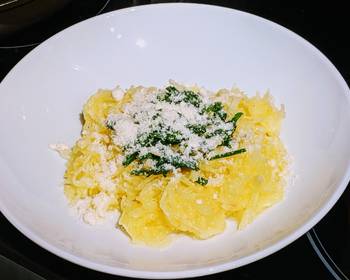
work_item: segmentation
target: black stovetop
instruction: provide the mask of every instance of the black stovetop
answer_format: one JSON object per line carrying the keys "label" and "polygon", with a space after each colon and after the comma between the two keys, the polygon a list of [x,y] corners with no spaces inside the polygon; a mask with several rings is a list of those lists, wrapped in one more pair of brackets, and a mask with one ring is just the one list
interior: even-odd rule
{"label": "black stovetop", "polygon": [[[157,1],[135,0],[74,0],[64,8],[50,17],[15,34],[3,36],[0,33],[0,82],[17,62],[37,45],[55,33],[75,23],[98,14],[130,6],[154,3],[169,2],[194,2],[220,5],[246,11],[274,21],[288,28],[302,36],[322,51],[335,65],[349,84],[350,78],[350,43],[347,37],[348,25],[346,4],[336,1],[332,2],[310,1],[237,0],[207,1]],[[282,250],[261,260],[234,270],[201,278],[210,279],[303,279],[307,278],[318,279],[350,279],[350,191],[349,187],[334,207],[321,222],[306,234]],[[90,270],[68,262],[52,254],[35,244],[19,232],[0,214],[0,279],[56,279],[69,280],[73,279],[98,280],[118,279],[123,278]]]}

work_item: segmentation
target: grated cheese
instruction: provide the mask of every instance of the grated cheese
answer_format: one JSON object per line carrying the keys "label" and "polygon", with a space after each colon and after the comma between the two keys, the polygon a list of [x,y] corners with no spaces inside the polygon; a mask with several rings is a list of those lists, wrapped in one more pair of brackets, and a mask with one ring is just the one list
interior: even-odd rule
{"label": "grated cheese", "polygon": [[93,197],[87,197],[83,199],[79,199],[74,206],[75,211],[80,218],[86,223],[91,225],[102,224],[108,219],[110,214],[112,215],[111,211],[107,210],[109,206],[113,199],[105,193],[101,192]]}
{"label": "grated cheese", "polygon": [[113,98],[114,98],[119,101],[120,100],[122,99],[125,93],[121,88],[122,87],[118,86],[116,88],[112,90],[112,94]]}
{"label": "grated cheese", "polygon": [[51,144],[49,145],[50,149],[51,149],[59,153],[60,156],[65,159],[69,159],[71,149],[70,151],[70,149],[67,145],[63,144]]}
{"label": "grated cheese", "polygon": [[[213,151],[223,143],[223,133],[232,133],[235,124],[231,121],[225,121],[226,117],[226,113],[222,111],[225,117],[216,114],[217,111],[222,110],[222,104],[214,104],[208,97],[211,93],[203,89],[196,92],[186,91],[184,87],[172,82],[178,88],[167,88],[163,90],[147,90],[143,88],[137,89],[135,93],[132,101],[124,105],[123,112],[119,113],[110,114],[106,122],[108,127],[114,131],[113,141],[115,145],[123,148],[125,155],[124,160],[129,156],[136,153],[139,158],[151,154],[155,156],[166,158],[180,158],[182,161],[191,162],[197,166],[199,160],[206,159],[206,154],[217,155]],[[151,145],[140,143],[146,141],[148,136],[154,132],[165,135],[171,133],[179,138],[179,142],[175,149],[173,145],[165,144],[160,142]],[[157,162],[153,160],[146,160],[142,167],[155,168]],[[195,126],[202,126],[205,130],[205,134],[196,133],[193,128]],[[176,169],[170,164],[162,164],[163,170],[172,171]],[[220,109],[216,109],[215,113],[208,113],[208,107],[218,105]],[[230,140],[234,147],[239,145]],[[171,100],[165,99],[171,95]],[[226,149],[222,149],[224,153]]]}

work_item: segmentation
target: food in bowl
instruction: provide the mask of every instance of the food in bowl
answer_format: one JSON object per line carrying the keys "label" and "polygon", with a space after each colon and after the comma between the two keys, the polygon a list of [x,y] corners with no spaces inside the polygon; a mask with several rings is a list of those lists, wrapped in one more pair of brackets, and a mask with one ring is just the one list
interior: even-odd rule
{"label": "food in bowl", "polygon": [[164,88],[134,86],[124,91],[119,86],[113,90],[100,90],[88,99],[83,108],[83,125],[81,137],[71,149],[61,145],[54,146],[67,161],[64,183],[64,191],[69,202],[84,222],[94,225],[115,218],[115,224],[130,237],[134,243],[152,246],[163,246],[169,243],[174,234],[185,234],[197,239],[207,239],[224,231],[227,219],[234,220],[240,230],[253,221],[261,212],[282,200],[286,183],[286,174],[289,164],[287,152],[280,138],[280,131],[285,109],[274,106],[270,93],[249,97],[237,88],[220,90],[213,92],[197,86],[185,86],[172,81]]}

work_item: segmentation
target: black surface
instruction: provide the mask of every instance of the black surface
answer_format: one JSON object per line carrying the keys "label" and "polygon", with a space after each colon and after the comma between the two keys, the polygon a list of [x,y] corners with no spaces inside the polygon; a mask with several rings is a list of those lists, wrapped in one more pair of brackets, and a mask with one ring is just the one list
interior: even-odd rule
{"label": "black surface", "polygon": [[308,237],[315,250],[328,269],[340,279],[345,279],[350,278],[350,188],[348,188],[327,216],[327,217],[322,220],[312,229],[308,235]]}
{"label": "black surface", "polygon": [[[302,1],[238,0],[236,1],[191,1],[230,7],[249,12],[271,20],[280,24],[299,34],[320,49],[336,66],[349,84],[350,78],[350,43],[347,39],[348,21],[346,1],[320,2]],[[92,16],[100,12],[105,12],[134,5],[165,2],[188,2],[186,1],[141,1],[113,0],[109,1],[75,0],[65,8],[48,19],[19,33],[5,37],[0,37],[0,80],[2,80],[11,68],[38,43],[43,41],[57,32],[77,22]],[[274,254],[252,264],[230,271],[211,276],[203,277],[203,279],[284,279],[334,279],[316,253],[305,235],[287,247]],[[62,279],[66,280],[77,279],[120,279],[123,278],[93,271],[70,263],[42,249],[17,231],[4,217],[0,214],[0,254],[20,264],[46,279]],[[349,223],[350,217],[349,202],[349,189],[329,214],[315,227],[315,231],[332,259],[336,262],[345,273],[349,273]],[[14,268],[13,263],[0,259],[0,279],[28,279],[21,268]],[[30,47],[16,47],[30,44]],[[108,5],[101,11],[105,4]]]}
{"label": "black surface", "polygon": [[[61,30],[87,18],[94,16],[100,13],[110,1],[108,0],[98,0],[94,1],[90,0],[86,1],[76,0],[71,2],[62,10],[57,11],[47,18],[46,17],[36,23],[31,25],[16,32],[12,32],[9,34],[0,33],[0,48],[32,46],[40,43]],[[22,19],[23,15],[19,16],[19,14],[27,12],[25,11],[18,10],[18,17],[10,21],[5,14],[0,14],[0,31],[10,29],[9,22],[13,25],[20,24],[21,21],[31,21],[27,18],[26,20]],[[41,8],[49,10],[55,7],[51,7],[49,1],[47,0],[46,1],[47,8],[42,3],[30,2],[41,6]],[[30,17],[30,13],[34,14],[34,12],[29,10],[28,13],[28,17]],[[64,3],[60,0],[62,5],[67,3],[70,1],[65,0]],[[39,10],[38,7],[33,6],[29,8]],[[60,6],[56,3],[50,3],[54,6]],[[41,15],[38,12],[36,16]],[[56,1],[50,0],[50,2],[54,2]],[[41,13],[44,15],[45,11]]]}
{"label": "black surface", "polygon": [[[319,259],[313,250],[307,238],[303,236],[294,243],[274,254],[261,260],[246,266],[230,271],[218,274],[214,276],[207,276],[202,278],[209,279],[228,279],[232,277],[235,279],[305,279],[310,278],[322,280],[325,279],[330,279],[330,274]],[[28,267],[38,274],[48,279],[70,279],[98,280],[100,279],[109,280],[122,278],[101,273],[80,267],[55,256],[39,247],[29,240],[8,223],[1,216],[0,221],[1,227],[0,240],[3,240],[0,244],[0,252],[5,252],[5,255],[23,265]]]}

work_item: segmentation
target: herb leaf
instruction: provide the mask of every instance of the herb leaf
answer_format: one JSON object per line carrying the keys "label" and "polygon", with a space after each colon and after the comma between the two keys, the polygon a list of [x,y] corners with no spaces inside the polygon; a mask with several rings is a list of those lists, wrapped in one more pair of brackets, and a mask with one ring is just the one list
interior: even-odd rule
{"label": "herb leaf", "polygon": [[186,168],[194,170],[198,170],[198,165],[196,161],[192,160],[185,160],[180,157],[181,156],[176,156],[174,157],[170,157],[167,161],[166,159],[167,163],[168,163],[172,165],[176,168]]}
{"label": "herb leaf", "polygon": [[221,102],[216,102],[208,106],[205,110],[205,112],[209,113],[212,112],[214,116],[218,116],[221,120],[225,121],[227,116],[227,113],[223,110],[223,106]]}
{"label": "herb leaf", "polygon": [[174,132],[169,131],[171,132],[166,133],[163,135],[162,136],[161,143],[165,145],[172,145],[181,143],[181,142],[183,139],[183,137],[181,133],[177,131],[172,131]]}
{"label": "herb leaf", "polygon": [[125,166],[127,166],[133,162],[135,159],[136,161],[137,155],[138,157],[138,152],[134,152],[134,153],[127,155],[126,155],[124,160],[122,164]]}
{"label": "herb leaf", "polygon": [[114,130],[115,122],[110,120],[107,120],[105,123],[106,127],[112,130]]}
{"label": "herb leaf", "polygon": [[195,182],[199,184],[204,186],[205,185],[208,183],[208,179],[207,179],[203,177],[198,177],[196,181]]}
{"label": "herb leaf", "polygon": [[191,104],[196,107],[200,107],[199,106],[201,102],[199,95],[195,93],[192,91],[184,91],[183,93],[184,95],[183,100],[186,104],[187,103]]}
{"label": "herb leaf", "polygon": [[233,151],[221,154],[216,155],[210,158],[209,159],[209,160],[213,160],[227,157],[235,155],[246,152],[246,150],[247,149],[244,148],[240,149]]}
{"label": "herb leaf", "polygon": [[170,169],[163,168],[147,169],[142,168],[140,169],[136,169],[131,171],[131,175],[143,175],[149,177],[147,176],[154,175],[163,174],[164,177]]}
{"label": "herb leaf", "polygon": [[230,121],[231,122],[235,122],[235,124],[238,120],[243,114],[242,112],[239,112],[235,114]]}
{"label": "herb leaf", "polygon": [[199,136],[202,136],[206,131],[206,127],[207,127],[206,125],[198,124],[191,124],[193,125],[189,125],[188,128],[194,133]]}
{"label": "herb leaf", "polygon": [[189,90],[180,91],[178,90],[173,86],[168,86],[163,94],[158,95],[157,98],[160,101],[166,101],[164,102],[179,104],[177,103],[184,102],[190,104],[198,108],[202,102],[200,97],[199,94]]}
{"label": "herb leaf", "polygon": [[143,155],[138,158],[141,163],[148,159],[150,159],[154,160],[159,161],[160,157],[156,155],[155,155],[152,153],[148,153],[144,155]]}

